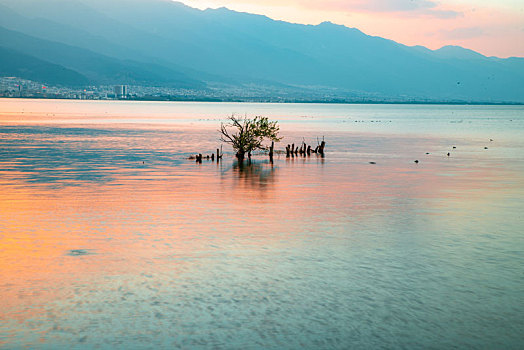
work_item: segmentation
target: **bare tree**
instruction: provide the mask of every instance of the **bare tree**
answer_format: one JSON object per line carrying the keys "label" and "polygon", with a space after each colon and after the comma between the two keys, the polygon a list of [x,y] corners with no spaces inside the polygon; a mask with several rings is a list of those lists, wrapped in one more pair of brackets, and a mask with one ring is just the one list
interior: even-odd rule
{"label": "bare tree", "polygon": [[266,149],[269,147],[262,145],[265,139],[276,142],[282,139],[278,137],[279,127],[277,121],[269,121],[267,117],[256,116],[256,117],[252,119],[245,117],[237,117],[233,115],[227,119],[230,121],[221,124],[221,141],[231,144],[233,148],[236,152],[236,156],[240,162],[244,159],[246,153],[250,156],[252,151],[259,149]]}

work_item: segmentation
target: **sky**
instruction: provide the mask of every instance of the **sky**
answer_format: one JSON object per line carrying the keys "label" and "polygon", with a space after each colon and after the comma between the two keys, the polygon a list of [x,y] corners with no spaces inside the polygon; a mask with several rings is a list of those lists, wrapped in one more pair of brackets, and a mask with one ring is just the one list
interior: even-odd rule
{"label": "sky", "polygon": [[201,9],[223,7],[238,11],[262,14],[274,19],[306,24],[316,24],[326,21],[357,28],[367,34],[388,38],[407,45],[422,45],[434,50],[446,45],[456,45],[471,49],[488,56],[508,57],[513,56],[524,57],[524,0],[350,0],[326,0],[322,1],[310,0],[179,0],[187,5]]}

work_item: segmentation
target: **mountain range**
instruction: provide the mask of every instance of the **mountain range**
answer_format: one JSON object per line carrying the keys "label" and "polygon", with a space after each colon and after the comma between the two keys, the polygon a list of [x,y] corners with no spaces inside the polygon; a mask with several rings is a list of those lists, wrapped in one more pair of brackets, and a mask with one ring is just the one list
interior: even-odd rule
{"label": "mountain range", "polygon": [[0,76],[14,76],[55,84],[74,86],[110,84],[122,84],[192,89],[225,88],[248,89],[261,86],[268,91],[289,91],[318,97],[325,93],[351,99],[366,98],[374,99],[485,102],[524,102],[524,58],[492,58],[458,46],[446,46],[436,51],[420,46],[409,47],[384,38],[369,36],[356,29],[327,22],[316,25],[303,25],[274,20],[264,16],[232,11],[225,8],[200,10],[168,0],[0,0]]}

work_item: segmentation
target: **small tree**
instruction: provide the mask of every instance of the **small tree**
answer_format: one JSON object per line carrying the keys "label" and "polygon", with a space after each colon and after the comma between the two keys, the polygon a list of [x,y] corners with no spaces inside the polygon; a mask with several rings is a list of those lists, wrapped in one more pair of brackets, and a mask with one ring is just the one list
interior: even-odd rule
{"label": "small tree", "polygon": [[236,156],[240,162],[242,162],[247,152],[250,157],[252,151],[259,149],[267,149],[267,147],[263,145],[263,140],[268,139],[271,141],[277,142],[281,140],[278,136],[279,129],[278,122],[274,121],[269,121],[267,117],[256,116],[254,119],[243,117],[238,118],[234,115],[228,118],[229,122],[221,124],[221,141],[231,144],[233,148],[236,152]]}

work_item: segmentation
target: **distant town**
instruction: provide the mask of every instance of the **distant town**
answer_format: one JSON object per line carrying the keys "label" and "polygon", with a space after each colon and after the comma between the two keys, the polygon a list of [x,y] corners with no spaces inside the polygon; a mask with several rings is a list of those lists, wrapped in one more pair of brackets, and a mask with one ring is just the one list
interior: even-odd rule
{"label": "distant town", "polygon": [[79,88],[60,86],[51,86],[44,83],[13,77],[2,77],[0,80],[0,97],[15,98],[37,98],[60,99],[99,100],[129,100],[144,99],[161,100],[176,96],[183,97],[189,99],[203,96],[208,97],[213,96],[206,96],[205,91],[199,91],[183,89],[138,86],[118,85],[112,85],[90,86]]}
{"label": "distant town", "polygon": [[322,89],[322,93],[313,93],[309,90],[298,88],[292,89],[288,87],[279,89],[272,86],[248,85],[235,86],[215,85],[211,84],[205,89],[198,90],[166,87],[157,87],[133,85],[110,85],[90,86],[78,88],[63,86],[52,86],[41,82],[37,82],[16,77],[0,77],[0,97],[9,98],[33,98],[56,99],[101,100],[139,100],[162,101],[206,101],[265,102],[344,102],[385,101],[379,96],[366,96],[364,100],[362,96],[344,97],[330,89]]}
{"label": "distant town", "polygon": [[83,100],[124,100],[147,101],[178,101],[243,102],[292,103],[357,103],[412,104],[461,104],[518,105],[522,103],[508,102],[476,101],[452,100],[442,101],[401,95],[393,98],[374,94],[343,92],[327,88],[318,89],[316,93],[312,89],[294,88],[277,88],[273,86],[247,85],[236,86],[211,84],[205,89],[198,90],[168,87],[158,87],[122,84],[79,87],[55,86],[16,77],[0,77],[0,98],[70,99]]}

